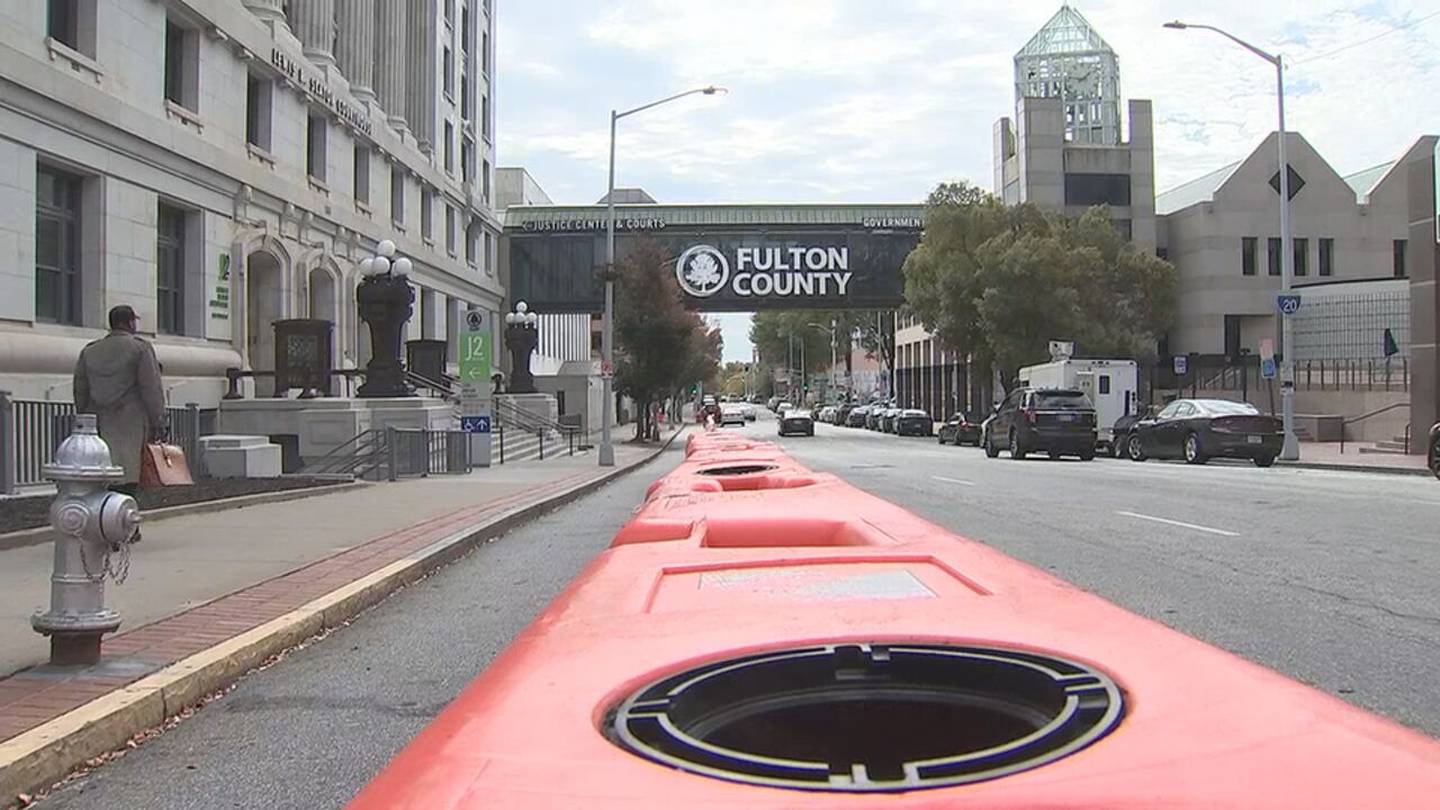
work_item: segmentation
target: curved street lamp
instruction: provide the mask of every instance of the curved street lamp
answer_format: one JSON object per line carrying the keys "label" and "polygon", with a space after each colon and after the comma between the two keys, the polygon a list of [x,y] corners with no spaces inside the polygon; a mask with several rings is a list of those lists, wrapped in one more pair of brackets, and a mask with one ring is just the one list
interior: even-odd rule
{"label": "curved street lamp", "polygon": [[[1219,28],[1208,25],[1187,23],[1177,20],[1164,23],[1164,28],[1180,30],[1193,29],[1210,31],[1221,35],[1275,66],[1277,87],[1279,180],[1282,282],[1282,292],[1289,292],[1293,285],[1293,243],[1291,237],[1289,170],[1287,159],[1284,102],[1284,73],[1282,56],[1263,50]],[[1297,460],[1299,456],[1299,442],[1295,431],[1294,408],[1294,355],[1292,323],[1290,314],[1281,313],[1282,337],[1282,355],[1280,371],[1282,394],[1282,414],[1284,438],[1280,458],[1286,460]]]}
{"label": "curved street lamp", "polygon": [[605,268],[605,301],[602,325],[602,424],[598,460],[600,466],[615,466],[611,427],[614,406],[613,379],[614,266],[615,262],[614,230],[615,226],[615,148],[617,123],[619,119],[695,94],[712,95],[729,92],[724,88],[712,85],[685,91],[638,107],[623,111],[612,110],[610,117],[609,175],[607,196],[607,256]]}

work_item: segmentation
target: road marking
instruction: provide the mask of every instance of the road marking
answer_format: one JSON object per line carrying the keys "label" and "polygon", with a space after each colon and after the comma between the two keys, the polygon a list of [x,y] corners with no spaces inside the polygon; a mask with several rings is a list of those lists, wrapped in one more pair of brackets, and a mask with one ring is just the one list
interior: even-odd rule
{"label": "road marking", "polygon": [[974,482],[970,481],[939,476],[931,476],[935,480],[950,483],[968,486],[975,486]]}
{"label": "road marking", "polygon": [[1124,516],[1166,524],[1230,537],[1237,537],[1240,533],[1158,517],[1126,511],[1117,511],[1116,514]]}

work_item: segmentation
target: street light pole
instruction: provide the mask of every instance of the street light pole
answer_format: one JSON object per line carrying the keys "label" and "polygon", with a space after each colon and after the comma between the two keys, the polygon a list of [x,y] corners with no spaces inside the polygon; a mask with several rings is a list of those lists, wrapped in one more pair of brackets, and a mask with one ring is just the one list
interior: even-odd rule
{"label": "street light pole", "polygon": [[605,299],[602,323],[602,413],[601,439],[598,454],[598,466],[615,466],[612,436],[613,408],[614,328],[615,222],[615,160],[617,123],[619,119],[693,94],[712,95],[725,90],[714,85],[685,91],[629,110],[619,112],[612,110],[610,117],[609,167],[606,201],[607,205],[605,288]]}
{"label": "street light pole", "polygon": [[[1221,29],[1209,25],[1184,23],[1178,20],[1163,24],[1167,28],[1182,30],[1191,28],[1211,31],[1225,37],[1275,66],[1277,87],[1279,185],[1280,207],[1281,275],[1282,292],[1287,293],[1292,289],[1294,264],[1291,230],[1289,169],[1287,155],[1284,103],[1284,70],[1282,57],[1263,50]],[[1291,315],[1282,312],[1277,316],[1281,318],[1282,355],[1280,369],[1282,396],[1283,442],[1280,459],[1299,460],[1299,443],[1295,430],[1294,407],[1294,348]]]}

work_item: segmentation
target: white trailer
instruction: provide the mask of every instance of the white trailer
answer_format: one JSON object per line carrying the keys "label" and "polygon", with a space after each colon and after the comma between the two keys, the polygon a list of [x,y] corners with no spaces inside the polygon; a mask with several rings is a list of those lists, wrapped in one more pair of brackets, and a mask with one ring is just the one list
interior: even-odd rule
{"label": "white trailer", "polygon": [[1084,391],[1095,406],[1098,431],[1097,441],[1101,448],[1110,448],[1113,441],[1113,429],[1116,421],[1123,416],[1136,413],[1138,405],[1138,366],[1133,360],[1063,358],[1019,369],[1018,379],[1021,387],[1073,389]]}

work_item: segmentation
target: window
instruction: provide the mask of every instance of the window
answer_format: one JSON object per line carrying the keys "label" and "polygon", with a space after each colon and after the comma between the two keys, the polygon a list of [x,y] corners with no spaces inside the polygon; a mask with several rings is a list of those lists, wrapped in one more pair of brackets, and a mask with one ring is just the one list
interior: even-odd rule
{"label": "window", "polygon": [[482,187],[482,199],[487,205],[490,201],[491,180],[490,175],[490,165],[487,160],[483,162]]}
{"label": "window", "polygon": [[423,239],[428,240],[432,239],[433,191],[428,188],[422,188],[420,222],[421,235]]}
{"label": "window", "polygon": [[1318,243],[1319,255],[1319,276],[1331,276],[1333,273],[1333,264],[1334,242],[1333,238],[1320,238]]}
{"label": "window", "polygon": [[481,227],[478,219],[472,219],[466,228],[465,247],[465,258],[468,264],[475,267],[478,263],[479,239]]}
{"label": "window", "polygon": [[1295,276],[1304,276],[1308,275],[1308,239],[1302,238],[1297,238],[1293,240],[1293,272]]}
{"label": "window", "polygon": [[398,167],[393,167],[391,174],[390,204],[392,221],[397,224],[403,225],[405,221],[404,187],[404,170]]}
{"label": "window", "polygon": [[307,173],[310,177],[323,183],[326,179],[327,145],[328,123],[324,114],[312,114],[308,117],[307,132]]}
{"label": "window", "polygon": [[353,197],[358,202],[368,204],[370,200],[370,188],[371,160],[369,148],[358,144],[354,147],[353,164]]}
{"label": "window", "polygon": [[1257,239],[1254,237],[1242,237],[1242,274],[1246,276],[1252,276],[1256,275],[1257,269]]}
{"label": "window", "polygon": [[1281,269],[1282,265],[1282,260],[1281,239],[1274,237],[1268,238],[1267,249],[1268,271],[1269,276],[1278,276],[1282,275]]}
{"label": "window", "polygon": [[1098,377],[1098,392],[1102,395],[1109,395],[1111,388],[1111,375],[1103,374]]}
{"label": "window", "polygon": [[246,134],[248,143],[266,151],[271,148],[272,82],[250,74],[247,79]]}
{"label": "window", "polygon": [[78,20],[77,0],[49,0],[48,7],[47,34],[54,39],[75,50],[79,51]]}
{"label": "window", "polygon": [[468,5],[462,7],[461,12],[461,50],[462,54],[468,55],[471,49],[472,38],[470,20],[470,11]]}
{"label": "window", "polygon": [[80,198],[82,178],[42,165],[37,170],[36,216],[36,318],[40,321],[78,325],[80,321]]}
{"label": "window", "polygon": [[444,17],[446,24],[453,25],[455,14],[455,0],[444,0]]}
{"label": "window", "polygon": [[164,46],[164,93],[167,100],[193,112],[198,109],[198,43],[195,33],[167,19]]}
{"label": "window", "polygon": [[469,89],[468,74],[462,73],[460,77],[460,100],[461,116],[462,120],[469,121],[471,117],[472,104]]}
{"label": "window", "polygon": [[453,123],[447,120],[444,124],[444,141],[443,150],[445,171],[453,176],[454,172],[454,127]]}
{"label": "window", "polygon": [[1168,260],[1168,247],[1157,247],[1155,251],[1156,257],[1162,260]]}
{"label": "window", "polygon": [[490,50],[488,30],[482,32],[482,48],[480,64],[483,72],[487,75],[490,73]]}
{"label": "window", "polygon": [[156,292],[157,300],[157,331],[167,334],[184,334],[184,284],[186,211],[161,202],[158,207]]}
{"label": "window", "polygon": [[1408,278],[1408,270],[1406,262],[1407,256],[1407,240],[1401,239],[1393,241],[1393,276],[1397,278]]}
{"label": "window", "polygon": [[1231,362],[1237,362],[1240,356],[1242,319],[1240,315],[1225,314],[1223,322],[1224,333],[1223,337],[1224,343],[1223,347],[1226,358]]}
{"label": "window", "polygon": [[454,92],[454,63],[453,54],[451,49],[448,45],[443,47],[443,86],[444,94],[448,97],[453,98]]}
{"label": "window", "polygon": [[484,268],[487,274],[493,275],[494,269],[491,259],[492,255],[492,236],[489,231],[484,231],[482,236],[483,248],[481,259]]}
{"label": "window", "polygon": [[445,226],[446,230],[445,239],[447,251],[453,256],[456,252],[456,236],[457,232],[456,219],[456,209],[448,203],[446,205],[446,219]]}
{"label": "window", "polygon": [[488,95],[482,97],[481,123],[482,135],[488,143],[491,139],[490,122],[490,100]]}
{"label": "window", "polygon": [[1107,204],[1113,206],[1129,206],[1131,201],[1129,176],[1124,174],[1094,174],[1068,173],[1064,176],[1065,205],[1090,205]]}
{"label": "window", "polygon": [[461,154],[461,168],[463,181],[467,183],[472,182],[474,177],[474,167],[473,158],[474,146],[473,141],[470,137],[466,136],[462,139]]}

